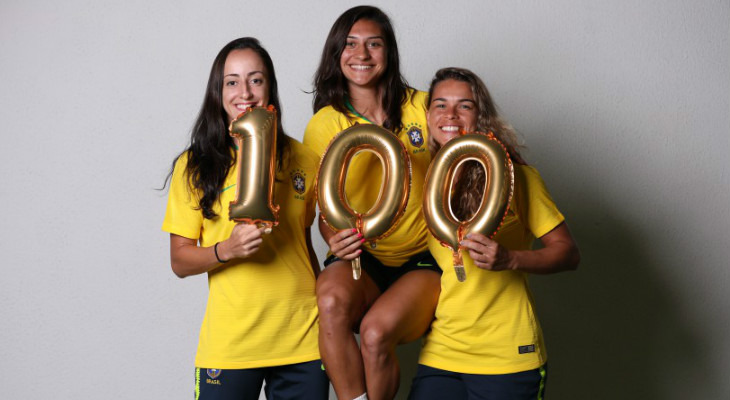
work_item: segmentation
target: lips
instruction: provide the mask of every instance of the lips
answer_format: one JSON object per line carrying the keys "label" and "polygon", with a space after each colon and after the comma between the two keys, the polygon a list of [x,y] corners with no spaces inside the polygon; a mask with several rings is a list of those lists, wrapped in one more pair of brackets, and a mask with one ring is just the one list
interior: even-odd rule
{"label": "lips", "polygon": [[236,104],[234,105],[237,110],[241,112],[248,110],[248,109],[256,106],[256,103],[254,102],[249,102],[247,103],[242,103]]}

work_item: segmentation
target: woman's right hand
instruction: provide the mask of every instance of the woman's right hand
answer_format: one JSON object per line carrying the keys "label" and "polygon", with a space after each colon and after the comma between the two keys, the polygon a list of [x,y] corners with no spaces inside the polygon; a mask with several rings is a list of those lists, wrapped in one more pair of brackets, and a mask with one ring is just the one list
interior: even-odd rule
{"label": "woman's right hand", "polygon": [[331,252],[341,260],[352,260],[359,256],[362,251],[360,247],[365,241],[362,234],[358,233],[356,229],[345,229],[329,237],[327,240]]}
{"label": "woman's right hand", "polygon": [[234,226],[232,233],[229,238],[218,245],[218,256],[224,260],[230,260],[236,258],[245,258],[249,257],[257,252],[263,240],[262,237],[265,228],[261,228],[253,224],[239,223]]}

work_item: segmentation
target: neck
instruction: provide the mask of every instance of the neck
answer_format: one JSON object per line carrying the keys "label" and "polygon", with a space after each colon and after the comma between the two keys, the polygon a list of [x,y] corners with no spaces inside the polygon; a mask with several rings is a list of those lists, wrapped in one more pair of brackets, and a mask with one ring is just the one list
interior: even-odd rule
{"label": "neck", "polygon": [[378,88],[357,88],[349,87],[349,101],[353,108],[360,114],[368,120],[378,125],[382,125],[386,119],[387,115],[382,105],[382,97]]}

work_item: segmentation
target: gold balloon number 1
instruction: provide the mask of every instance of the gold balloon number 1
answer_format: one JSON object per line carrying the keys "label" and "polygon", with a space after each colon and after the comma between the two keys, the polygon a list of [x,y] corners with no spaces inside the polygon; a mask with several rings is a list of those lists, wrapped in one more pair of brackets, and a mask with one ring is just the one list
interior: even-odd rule
{"label": "gold balloon number 1", "polygon": [[[470,133],[451,140],[442,147],[430,165],[425,181],[423,210],[427,225],[434,236],[446,247],[452,249],[455,272],[459,281],[465,281],[466,275],[460,250],[460,243],[469,232],[480,233],[490,237],[494,235],[499,228],[506,214],[513,191],[514,182],[513,167],[505,148],[492,134]],[[487,177],[480,207],[472,218],[467,221],[459,221],[452,212],[450,202],[455,174],[461,164],[474,159],[484,167]]]}
{"label": "gold balloon number 1", "polygon": [[[388,235],[403,214],[407,203],[410,190],[410,159],[404,146],[393,133],[376,125],[360,124],[349,128],[339,133],[330,143],[322,158],[316,185],[317,200],[324,220],[333,230],[355,229],[362,234],[365,240],[371,242]],[[344,189],[348,166],[353,156],[361,151],[369,151],[374,153],[380,160],[384,172],[379,194],[376,203],[364,214],[351,208],[347,201]],[[353,277],[356,281],[361,275],[361,267],[359,257],[352,261]]]}
{"label": "gold balloon number 1", "polygon": [[229,206],[229,218],[234,221],[264,226],[268,234],[272,227],[278,225],[278,216],[279,206],[273,203],[273,186],[275,178],[276,136],[276,110],[270,104],[267,108],[259,107],[248,109],[231,122],[229,129],[230,135],[235,138],[237,146],[237,167],[238,171],[235,201],[231,202]]}

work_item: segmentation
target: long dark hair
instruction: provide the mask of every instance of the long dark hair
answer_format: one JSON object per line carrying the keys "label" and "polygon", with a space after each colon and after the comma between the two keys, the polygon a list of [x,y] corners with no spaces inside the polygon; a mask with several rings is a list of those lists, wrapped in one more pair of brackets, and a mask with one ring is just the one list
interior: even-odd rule
{"label": "long dark hair", "polygon": [[[429,88],[427,103],[429,109],[434,90],[438,83],[447,80],[454,80],[464,82],[469,85],[476,104],[477,113],[476,130],[485,133],[492,132],[495,136],[507,149],[513,163],[520,164],[526,164],[518,150],[524,147],[519,144],[516,131],[509,123],[500,116],[497,108],[485,84],[478,76],[468,69],[451,67],[437,70]],[[473,161],[467,161],[459,169],[459,178],[455,185],[453,195],[451,199],[451,207],[456,217],[462,221],[470,219],[478,209],[481,203],[484,184],[486,179],[484,170],[480,163]],[[441,146],[434,141],[432,134],[429,138],[429,149],[434,156]]]}
{"label": "long dark hair", "polygon": [[389,18],[384,12],[374,6],[357,6],[346,11],[335,21],[329,33],[324,46],[320,63],[314,78],[314,87],[313,112],[315,113],[324,107],[330,105],[337,111],[346,115],[351,115],[345,104],[349,97],[347,81],[340,67],[340,60],[346,43],[347,37],[353,25],[361,19],[372,21],[379,25],[383,35],[387,56],[387,64],[383,75],[380,79],[379,88],[382,95],[382,106],[387,116],[383,124],[384,128],[396,132],[402,128],[402,106],[407,100],[407,92],[410,87],[400,72],[399,55],[394,31]]}
{"label": "long dark hair", "polygon": [[228,116],[223,106],[222,97],[223,77],[225,62],[228,56],[233,50],[250,49],[257,53],[264,63],[267,80],[269,84],[269,104],[274,106],[277,111],[277,147],[276,151],[277,169],[281,170],[286,164],[288,158],[289,140],[283,129],[281,122],[282,110],[278,94],[278,86],[272,59],[256,38],[244,37],[232,41],[222,48],[213,62],[202,106],[192,129],[190,144],[173,162],[171,170],[166,179],[165,184],[169,181],[178,158],[187,152],[188,158],[184,173],[192,189],[200,191],[199,206],[205,218],[211,219],[217,216],[213,209],[214,202],[218,201],[227,175],[236,162],[233,139],[228,132]]}

